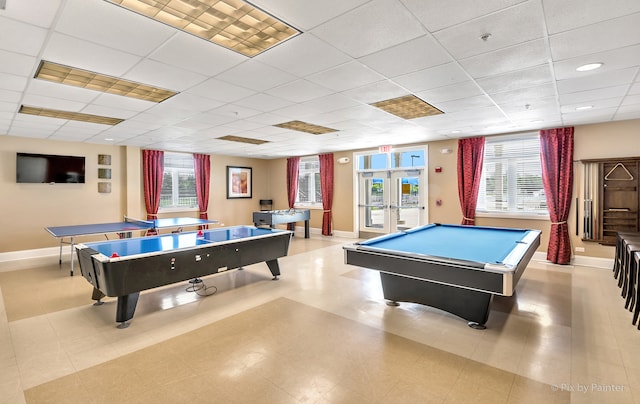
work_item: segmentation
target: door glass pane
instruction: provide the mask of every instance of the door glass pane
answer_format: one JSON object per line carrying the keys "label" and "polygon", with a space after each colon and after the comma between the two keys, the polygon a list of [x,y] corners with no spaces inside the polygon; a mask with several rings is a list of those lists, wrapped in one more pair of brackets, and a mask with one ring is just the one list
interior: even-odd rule
{"label": "door glass pane", "polygon": [[375,228],[384,228],[384,178],[366,178],[365,181],[365,205],[365,226]]}
{"label": "door glass pane", "polygon": [[415,227],[420,225],[420,200],[419,177],[408,176],[404,176],[397,179],[398,188],[397,193],[398,206],[397,213],[397,226],[399,230],[403,230]]}

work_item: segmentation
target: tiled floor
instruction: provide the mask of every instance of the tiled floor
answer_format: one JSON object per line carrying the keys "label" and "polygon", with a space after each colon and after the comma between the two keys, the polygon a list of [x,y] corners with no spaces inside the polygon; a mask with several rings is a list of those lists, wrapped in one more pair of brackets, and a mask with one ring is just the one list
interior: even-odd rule
{"label": "tiled floor", "polygon": [[460,318],[423,306],[403,303],[398,308],[384,305],[377,272],[343,264],[342,245],[351,241],[295,237],[288,257],[280,259],[281,279],[273,282],[265,263],[204,278],[213,295],[204,298],[187,291],[184,283],[143,292],[129,329],[116,329],[114,298],[99,307],[91,306],[91,287],[81,276],[70,277],[54,263],[40,267],[0,273],[0,403],[199,403],[356,403],[503,402],[640,403],[640,332],[631,326],[631,314],[624,310],[616,283],[609,270],[586,267],[559,267],[532,260],[513,298],[494,298],[487,330],[473,330]]}

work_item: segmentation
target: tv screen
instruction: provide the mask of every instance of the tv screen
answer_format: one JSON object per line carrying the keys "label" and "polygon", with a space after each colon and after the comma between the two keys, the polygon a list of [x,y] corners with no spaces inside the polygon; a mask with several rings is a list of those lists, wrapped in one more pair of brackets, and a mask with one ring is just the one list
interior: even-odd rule
{"label": "tv screen", "polygon": [[85,183],[85,157],[26,153],[17,153],[16,160],[16,179],[17,183]]}

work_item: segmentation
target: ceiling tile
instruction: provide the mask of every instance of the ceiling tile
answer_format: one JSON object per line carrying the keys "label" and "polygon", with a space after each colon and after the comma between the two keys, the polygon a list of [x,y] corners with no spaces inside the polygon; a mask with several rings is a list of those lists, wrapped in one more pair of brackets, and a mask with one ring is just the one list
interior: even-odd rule
{"label": "ceiling tile", "polygon": [[617,86],[601,88],[586,91],[582,91],[559,94],[559,100],[562,105],[582,103],[604,98],[609,99],[615,98],[622,99],[625,95],[628,89],[628,85]]}
{"label": "ceiling tile", "polygon": [[427,28],[431,32],[435,32],[447,27],[463,23],[517,4],[525,2],[522,0],[482,0],[484,1],[470,0],[443,1],[437,0],[401,0],[407,7]]}
{"label": "ceiling tile", "polygon": [[247,58],[236,52],[227,49],[221,46],[213,46],[207,41],[189,34],[181,32],[176,32],[174,36],[157,48],[154,52],[149,55],[149,58],[163,63],[204,75],[214,75],[222,72],[246,60]]}
{"label": "ceiling tile", "polygon": [[[435,33],[435,37],[446,50],[457,59],[461,59],[493,51],[507,47],[543,38],[545,34],[541,8],[539,2],[526,2],[503,10]],[[485,41],[480,38],[484,34],[490,34],[489,38]]]}
{"label": "ceiling tile", "polygon": [[175,29],[164,24],[130,11],[119,6],[105,1],[66,0],[63,11],[60,16],[56,25],[56,31],[71,36],[114,49],[141,56],[149,55],[149,49],[154,49],[175,34]]}
{"label": "ceiling tile", "polygon": [[260,62],[253,60],[248,60],[243,63],[232,68],[216,76],[217,79],[242,86],[248,89],[259,92],[272,88],[297,79],[295,76]]}
{"label": "ceiling tile", "polygon": [[[629,46],[607,51],[581,56],[556,62],[553,63],[556,80],[560,80],[577,77],[583,77],[591,75],[600,74],[609,71],[622,69],[634,66],[640,66],[640,44]],[[583,72],[576,71],[576,68],[590,63],[597,63],[605,63],[601,68],[591,71]]]}
{"label": "ceiling tile", "polygon": [[498,50],[461,60],[460,63],[465,70],[474,78],[480,78],[528,68],[538,66],[547,62],[549,57],[544,40],[537,40]]}
{"label": "ceiling tile", "polygon": [[[424,35],[426,31],[417,19],[410,14],[405,7],[395,0],[373,0],[361,6],[315,28],[311,32],[320,38],[332,44],[350,56],[357,58],[418,37]],[[354,21],[359,21],[355,25]]]}
{"label": "ceiling tile", "polygon": [[366,104],[369,104],[398,97],[403,96],[408,94],[407,90],[399,86],[390,80],[384,80],[371,83],[349,90],[342,92],[343,95]]}
{"label": "ceiling tile", "polygon": [[416,95],[429,103],[450,101],[483,94],[483,90],[474,82],[470,80],[466,80],[455,84],[418,92]]}
{"label": "ceiling tile", "polygon": [[0,15],[0,50],[8,51],[26,55],[34,56],[38,55],[46,39],[47,31],[42,28],[6,18]]}
{"label": "ceiling tile", "polygon": [[145,84],[157,86],[167,90],[181,92],[205,80],[207,77],[193,72],[181,69],[151,60],[147,59],[138,64],[124,75],[123,78],[139,82]]}
{"label": "ceiling tile", "polygon": [[558,91],[561,94],[596,89],[605,87],[616,86],[628,83],[636,76],[638,69],[634,67],[621,70],[604,72],[587,76],[563,80],[558,81],[557,85]]}
{"label": "ceiling tile", "polygon": [[616,48],[635,45],[640,43],[640,13],[635,13],[627,16],[605,21],[569,31],[563,32],[549,37],[549,43],[554,62],[555,61],[611,50]]}
{"label": "ceiling tile", "polygon": [[299,77],[307,76],[336,66],[351,61],[350,57],[309,33],[303,33],[268,51],[260,54],[253,59]]}
{"label": "ceiling tile", "polygon": [[315,2],[302,2],[298,0],[253,0],[251,3],[288,23],[293,25],[306,31],[324,22],[334,18],[362,4],[366,3],[371,0],[326,0]]}
{"label": "ceiling tile", "polygon": [[308,77],[308,80],[322,86],[338,91],[344,91],[382,80],[382,76],[357,61],[353,61]]}
{"label": "ceiling tile", "polygon": [[549,64],[545,64],[526,69],[508,72],[503,74],[485,77],[477,80],[477,84],[489,94],[506,91],[516,90],[516,89],[536,86],[553,82],[553,77]]}
{"label": "ceiling tile", "polygon": [[60,34],[53,33],[42,55],[42,59],[65,65],[108,75],[116,77],[120,77],[142,59],[140,57],[91,43],[87,41]]}
{"label": "ceiling tile", "polygon": [[[453,61],[451,57],[430,35],[424,35],[420,37],[360,58],[359,61],[380,73],[386,76],[393,77],[413,72]],[[401,59],[402,63],[398,63]]]}
{"label": "ceiling tile", "polygon": [[640,11],[640,3],[636,0],[615,0],[615,6],[610,2],[599,0],[543,0],[548,32],[551,34],[567,31],[580,27],[611,19]]}
{"label": "ceiling tile", "polygon": [[61,3],[61,0],[49,0],[45,1],[37,0],[24,0],[14,1],[10,0],[10,4],[2,11],[2,15],[11,19],[23,21],[33,25],[45,28],[49,28],[55,18],[58,9]]}
{"label": "ceiling tile", "polygon": [[268,90],[265,93],[293,102],[304,102],[327,95],[333,93],[333,91],[327,88],[309,81],[300,79]]}
{"label": "ceiling tile", "polygon": [[414,93],[432,89],[465,81],[469,79],[466,73],[462,70],[458,64],[454,63],[449,63],[426,69],[416,72],[400,76],[394,78],[393,81]]}

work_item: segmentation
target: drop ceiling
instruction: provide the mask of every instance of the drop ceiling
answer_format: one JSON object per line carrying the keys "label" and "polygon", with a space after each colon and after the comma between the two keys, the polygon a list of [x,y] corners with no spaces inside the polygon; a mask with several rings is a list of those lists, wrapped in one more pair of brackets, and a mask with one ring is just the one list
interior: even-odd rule
{"label": "drop ceiling", "polygon": [[[301,33],[250,58],[103,0],[6,0],[6,9],[0,9],[0,135],[12,136],[261,158],[268,159],[475,136],[538,130],[543,128],[640,119],[640,0],[548,0],[463,0],[446,2],[430,0],[255,0],[250,3],[297,29]],[[33,78],[42,60],[177,92],[173,97],[158,103]],[[444,113],[405,120],[372,105],[386,100],[413,95]],[[121,123],[110,125],[19,113],[22,106],[117,118]],[[335,130],[324,134],[313,134],[275,125],[297,121]],[[596,62],[604,64],[597,70],[578,72],[576,67]],[[233,141],[238,138],[257,140],[252,143]]]}

